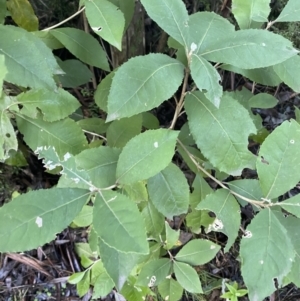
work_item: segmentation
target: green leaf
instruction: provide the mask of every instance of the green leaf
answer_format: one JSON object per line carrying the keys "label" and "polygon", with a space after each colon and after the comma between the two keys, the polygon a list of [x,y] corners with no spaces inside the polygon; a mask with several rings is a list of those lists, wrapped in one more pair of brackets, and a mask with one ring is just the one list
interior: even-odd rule
{"label": "green leaf", "polygon": [[149,287],[144,286],[142,287],[137,286],[136,283],[137,278],[134,276],[130,275],[127,280],[125,284],[120,292],[125,299],[126,300],[134,301],[138,301],[145,300],[151,296],[155,295],[154,294]]}
{"label": "green leaf", "polygon": [[122,12],[123,12],[125,20],[125,27],[124,32],[125,32],[132,20],[133,14],[134,16],[135,6],[135,0],[108,0],[111,2],[118,7],[119,7]]}
{"label": "green leaf", "polygon": [[77,60],[72,59],[70,60],[60,61],[59,59],[58,63],[59,65],[64,72],[65,74],[61,75],[57,75],[56,77],[62,87],[70,88],[74,88],[87,83],[88,82],[89,82],[92,77],[92,73],[91,72],[86,65]]}
{"label": "green leaf", "polygon": [[280,222],[275,212],[268,209],[263,209],[252,221],[250,225],[247,227],[247,231],[241,242],[240,254],[242,261],[242,266],[241,268],[244,281],[249,291],[249,300],[262,300],[266,297],[271,295],[276,289],[274,283],[274,279],[277,279],[278,285],[280,287],[284,276],[290,271],[294,255],[293,246],[287,234],[287,232]]}
{"label": "green leaf", "polygon": [[176,140],[179,133],[178,132],[165,129],[159,129],[157,130],[148,130],[131,139],[126,145],[121,152],[117,166],[117,182],[124,184],[130,184],[142,180],[148,179],[167,167],[173,157]]}
{"label": "green leaf", "polygon": [[[263,197],[260,185],[259,186],[259,181],[255,179],[243,179],[241,180],[236,180],[228,182],[227,183],[227,184],[231,190],[249,199],[258,201],[262,201],[262,197]],[[242,199],[236,196],[236,197],[239,202],[243,207],[249,204],[249,203]]]}
{"label": "green leaf", "polygon": [[187,121],[181,128],[180,131],[178,138],[184,145],[194,145],[195,143],[195,142],[190,131],[189,126]]}
{"label": "green leaf", "polygon": [[169,250],[176,245],[177,245],[179,238],[180,232],[181,231],[172,229],[167,221],[165,221],[165,230],[166,234],[165,247],[168,251]]}
{"label": "green leaf", "polygon": [[35,31],[31,33],[36,36],[49,48],[53,50],[60,49],[64,47],[54,36],[52,36],[50,31]]}
{"label": "green leaf", "polygon": [[10,115],[8,111],[8,109],[17,109],[17,105],[13,105],[15,101],[14,98],[5,96],[0,94],[0,146],[1,144],[0,151],[0,161],[3,161],[10,157],[9,154],[10,150],[12,150],[17,151],[18,147],[18,143],[14,128],[10,120]]}
{"label": "green leaf", "polygon": [[299,277],[300,269],[300,247],[299,232],[298,230],[300,226],[300,222],[299,218],[296,218],[292,216],[285,216],[279,215],[281,224],[286,228],[288,237],[289,237],[293,245],[295,253],[295,257],[293,262],[292,263],[292,267],[290,272],[287,276],[287,278],[291,281],[298,287],[300,286],[300,281]]}
{"label": "green leaf", "polygon": [[267,93],[260,93],[255,95],[249,99],[249,106],[252,108],[262,108],[264,109],[271,108],[275,107],[278,103],[278,100],[273,96]]}
{"label": "green leaf", "polygon": [[299,2],[296,0],[289,0],[286,5],[283,9],[278,17],[275,21],[276,22],[287,22],[300,21],[300,11]]}
{"label": "green leaf", "polygon": [[143,209],[142,214],[142,215],[144,219],[147,232],[150,236],[152,236],[156,238],[160,235],[163,230],[164,226],[164,221],[165,221],[164,217],[154,206],[151,201],[148,201],[147,206]]}
{"label": "green leaf", "polygon": [[195,178],[192,185],[193,190],[190,197],[190,205],[192,209],[196,208],[196,207],[200,202],[206,198],[206,196],[214,192],[213,191],[213,190],[201,175],[198,173]]}
{"label": "green leaf", "polygon": [[282,81],[292,89],[296,92],[300,92],[300,82],[299,77],[297,71],[300,67],[300,56],[298,55],[297,55],[273,67],[275,71]]}
{"label": "green leaf", "polygon": [[218,108],[220,104],[220,97],[222,96],[223,92],[222,86],[218,83],[222,80],[217,70],[206,60],[197,54],[193,54],[191,57],[191,62],[190,66],[191,70],[191,74],[199,90],[202,91],[204,88],[206,91],[205,96]]}
{"label": "green leaf", "polygon": [[81,281],[77,283],[76,288],[77,288],[77,292],[79,296],[79,297],[83,297],[88,291],[90,287],[90,271],[87,271],[84,275]]}
{"label": "green leaf", "polygon": [[286,199],[286,200],[279,203],[277,204],[287,211],[296,216],[299,218],[300,218],[300,194],[298,194],[290,198]]}
{"label": "green leaf", "polygon": [[99,243],[100,255],[104,266],[106,270],[109,275],[113,280],[118,290],[121,290],[127,278],[133,269],[140,259],[142,255],[135,253],[123,253],[108,245],[99,237]]}
{"label": "green leaf", "polygon": [[215,213],[216,217],[214,223],[210,226],[208,230],[219,231],[227,235],[228,239],[224,252],[228,252],[230,248],[233,244],[238,235],[241,219],[240,213],[240,209],[239,205],[236,200],[231,194],[230,192],[224,189],[219,189],[213,193],[209,195],[202,201],[199,204],[196,208],[198,210],[209,210]]}
{"label": "green leaf", "polygon": [[[51,171],[60,165],[63,169],[60,173],[64,176],[59,179],[58,187],[71,187],[76,188],[74,187],[86,189],[95,190],[95,188],[92,184],[89,176],[85,170],[79,170],[76,165],[75,159],[76,158],[69,153],[65,153],[62,160],[60,158],[54,147],[38,147],[34,153],[39,154],[39,159],[43,158],[43,162],[45,167]],[[60,185],[60,180],[65,177],[67,181],[67,185]]]}
{"label": "green leaf", "polygon": [[176,92],[182,81],[184,66],[178,61],[163,54],[156,54],[152,53],[145,56],[139,56],[131,59],[118,68],[113,78],[110,92],[108,98],[108,114],[107,121],[111,121],[117,119],[131,116],[146,111],[148,111],[158,106],[164,101],[168,99]]}
{"label": "green leaf", "polygon": [[200,12],[193,14],[189,17],[188,28],[188,33],[189,37],[188,41],[188,45],[189,51],[192,44],[196,44],[196,49],[192,53],[199,56],[206,50],[212,50],[211,45],[214,45],[216,41],[225,38],[223,37],[229,35],[234,32],[234,26],[227,20],[219,15],[212,12]]}
{"label": "green leaf", "polygon": [[110,71],[109,64],[106,57],[106,54],[103,49],[100,45],[98,41],[91,35],[81,30],[74,28],[68,28],[66,27],[53,30],[51,30],[51,34],[67,48],[72,54],[78,58],[83,62],[92,66],[97,67],[106,71]]}
{"label": "green leaf", "polygon": [[86,11],[86,15],[89,23],[93,31],[97,34],[103,39],[121,51],[122,45],[122,37],[124,29],[125,23],[125,19],[123,13],[119,10],[117,6],[106,0],[91,0],[85,2]]}
{"label": "green leaf", "polygon": [[38,25],[38,19],[34,12],[33,8],[28,0],[8,0],[7,3],[7,7],[10,12],[12,18],[17,25],[27,30],[28,31],[33,31],[38,30],[39,23]]}
{"label": "green leaf", "polygon": [[113,148],[105,146],[101,146],[99,147],[85,150],[76,156],[75,160],[77,165],[79,169],[85,170],[93,184],[95,186],[98,188],[103,188],[114,185],[116,181],[116,168],[118,159],[120,154],[120,150]]}
{"label": "green leaf", "polygon": [[189,187],[186,179],[183,173],[175,164],[171,163],[163,170],[157,174],[153,177],[149,179],[147,184],[149,196],[154,205],[157,209],[161,213],[168,218],[171,219],[175,216],[182,214],[187,213],[188,209],[189,201]]}
{"label": "green leaf", "polygon": [[106,297],[112,290],[114,286],[114,283],[108,274],[103,266],[103,264],[101,261],[97,261],[93,266],[91,270],[91,283],[93,286],[93,294],[92,299],[102,298]]}
{"label": "green leaf", "polygon": [[142,115],[140,114],[136,115],[129,118],[124,118],[120,120],[116,120],[111,123],[108,128],[106,137],[107,139],[107,145],[112,147],[123,148],[130,139],[131,139],[140,133],[142,129]]}
{"label": "green leaf", "polygon": [[3,82],[7,73],[7,69],[5,63],[5,56],[1,54],[0,55],[0,85],[2,88]]}
{"label": "green leaf", "polygon": [[159,121],[156,116],[149,112],[143,112],[142,115],[143,122],[142,123],[143,127],[147,128],[148,129],[158,129],[160,128]]}
{"label": "green leaf", "polygon": [[78,227],[87,227],[91,225],[92,223],[92,221],[93,207],[87,205],[86,204],[75,218],[73,221],[73,225],[74,224]]}
{"label": "green leaf", "polygon": [[0,248],[1,252],[17,252],[34,249],[54,239],[56,234],[60,232],[67,227],[81,210],[83,206],[89,197],[90,191],[79,189],[67,189],[53,188],[48,190],[45,189],[36,191],[32,191],[19,196],[9,203],[0,208]]}
{"label": "green leaf", "polygon": [[62,72],[55,59],[50,49],[37,37],[20,28],[13,26],[7,26],[0,25],[0,33],[1,39],[0,48],[0,54],[4,54],[5,58],[5,62],[8,72],[5,78],[6,81],[25,87],[39,88],[56,89],[56,85],[52,77],[55,74],[63,73]]}
{"label": "green leaf", "polygon": [[0,24],[4,24],[5,18],[8,12],[7,9],[6,0],[0,0]]}
{"label": "green leaf", "polygon": [[105,120],[98,117],[94,117],[90,118],[82,119],[78,121],[77,120],[77,124],[85,131],[101,135],[102,134],[106,133],[108,125],[108,124],[105,123]]}
{"label": "green leaf", "polygon": [[196,272],[190,265],[180,262],[178,262],[174,261],[174,265],[173,266],[175,275],[177,280],[182,287],[189,292],[198,294],[199,293],[203,293],[202,287],[200,282],[199,277]]}
{"label": "green leaf", "polygon": [[260,183],[264,197],[267,199],[273,199],[283,194],[295,186],[300,180],[299,170],[300,166],[300,160],[298,147],[300,142],[300,126],[296,121],[291,119],[291,121],[285,121],[270,134],[265,140],[260,149],[256,165]]}
{"label": "green leaf", "polygon": [[[247,167],[253,168],[253,164],[254,156],[248,150],[248,137],[251,133],[255,133],[256,129],[247,111],[235,100],[228,95],[223,95],[220,106],[218,109],[199,92],[194,92],[187,95],[185,103],[186,112],[188,116],[189,126],[195,140],[203,155],[209,159],[211,163],[221,171],[225,172],[232,175],[240,175],[243,169]],[[214,144],[217,140],[219,145]],[[241,129],[240,124],[244,124]],[[200,134],[205,132],[205,135]]]}
{"label": "green leaf", "polygon": [[181,0],[140,0],[150,18],[156,22],[161,28],[173,38],[181,44],[188,48],[187,40],[188,18],[188,14],[186,8],[184,4]]}
{"label": "green leaf", "polygon": [[23,107],[19,112],[31,118],[37,118],[40,110],[41,110],[43,116],[43,120],[50,122],[59,120],[67,117],[79,108],[80,104],[76,98],[72,95],[63,89],[60,88],[56,91],[52,91],[44,89],[35,90],[31,90],[27,92],[19,94],[17,97],[17,99]]}
{"label": "green leaf", "polygon": [[38,147],[47,146],[54,146],[60,158],[61,158],[67,153],[76,154],[86,148],[87,142],[85,137],[79,126],[72,120],[68,118],[62,120],[49,123],[44,121],[40,116],[36,119],[32,119],[24,115],[18,114],[16,118],[19,131],[24,135],[24,140],[29,146],[32,150],[36,150]]}
{"label": "green leaf", "polygon": [[263,23],[268,21],[268,17],[270,13],[271,8],[270,7],[270,0],[262,0],[258,1],[254,0],[247,1],[241,0],[232,0],[232,12],[239,25],[240,29],[259,28],[261,27]]}
{"label": "green leaf", "polygon": [[145,264],[142,268],[137,280],[136,284],[140,286],[148,286],[150,287],[159,285],[165,278],[171,274],[171,260],[167,258],[159,258],[161,259],[152,260]]}
{"label": "green leaf", "polygon": [[[205,50],[200,54],[206,59],[214,62],[230,64],[243,69],[251,69],[271,66],[280,63],[297,54],[298,52],[293,46],[291,42],[281,36],[265,30],[251,29],[246,30],[241,30],[231,34],[227,34],[224,38],[217,40],[214,44],[210,45],[210,49]],[[251,59],[244,59],[250,56],[251,54]]]}
{"label": "green leaf", "polygon": [[[93,214],[93,222],[94,228],[101,240],[110,247],[122,252],[130,252],[138,254],[145,254],[149,253],[144,223],[136,205],[131,200],[125,196],[112,191],[101,191],[96,196]],[[107,225],[104,228],[103,225]]]}
{"label": "green leaf", "polygon": [[242,69],[235,66],[224,64],[219,67],[225,70],[240,74],[257,83],[274,87],[279,85],[282,81],[275,72],[273,68],[273,66],[269,67],[253,69]]}
{"label": "green leaf", "polygon": [[158,285],[158,290],[160,294],[163,298],[164,300],[173,301],[177,301],[181,299],[183,293],[183,289],[181,285],[175,280],[171,278],[167,279],[166,279]]}
{"label": "green leaf", "polygon": [[115,74],[115,72],[114,71],[109,74],[103,79],[101,81],[99,85],[98,85],[94,96],[96,104],[100,107],[99,108],[105,112],[107,112],[107,108],[108,96],[111,88],[112,82],[112,80]]}
{"label": "green leaf", "polygon": [[148,202],[148,194],[146,186],[146,181],[141,181],[128,185],[123,185],[122,188],[123,192],[133,201],[137,203],[137,204],[145,202]]}
{"label": "green leaf", "polygon": [[187,263],[191,265],[202,265],[207,263],[213,259],[219,251],[221,248],[220,246],[208,240],[198,239],[196,239],[189,242],[179,251],[175,257],[176,260],[179,261]]}
{"label": "green leaf", "polygon": [[76,284],[82,280],[86,273],[86,271],[82,272],[75,273],[73,274],[69,277],[68,282],[72,284]]}

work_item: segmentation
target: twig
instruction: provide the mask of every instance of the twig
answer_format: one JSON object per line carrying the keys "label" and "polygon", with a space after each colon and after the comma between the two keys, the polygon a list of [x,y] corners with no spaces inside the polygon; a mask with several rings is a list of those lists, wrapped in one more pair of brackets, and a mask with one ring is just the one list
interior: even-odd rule
{"label": "twig", "polygon": [[85,7],[82,8],[78,11],[66,19],[50,27],[44,29],[41,31],[46,31],[56,28],[72,19],[73,18],[78,15],[83,11],[85,10]]}
{"label": "twig", "polygon": [[177,141],[181,146],[187,154],[193,163],[194,163],[198,170],[202,171],[202,172],[215,182],[220,186],[225,189],[229,191],[232,194],[247,202],[252,204],[257,207],[268,207],[272,205],[273,204],[265,204],[264,202],[250,199],[243,196],[235,192],[230,189],[224,184],[213,176],[208,172],[196,161],[194,157],[186,148],[182,142],[181,142],[178,138]]}

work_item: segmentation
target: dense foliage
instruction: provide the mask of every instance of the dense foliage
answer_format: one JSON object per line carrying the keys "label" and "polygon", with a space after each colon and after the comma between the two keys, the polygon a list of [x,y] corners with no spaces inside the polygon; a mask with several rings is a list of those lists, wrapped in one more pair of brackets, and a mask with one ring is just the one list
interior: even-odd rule
{"label": "dense foliage", "polygon": [[[232,10],[236,25],[214,12],[198,12],[189,15],[183,0],[140,0],[150,19],[169,35],[168,48],[176,50],[176,57],[161,53],[149,53],[131,58],[120,66],[113,66],[107,46],[122,50],[122,38],[134,14],[135,0],[82,0],[80,10],[84,14],[93,33],[69,27],[52,27],[38,32],[38,21],[28,1],[11,1],[6,4],[16,25],[4,25],[5,14],[0,15],[0,81],[3,88],[0,100],[1,120],[0,127],[1,161],[23,158],[22,150],[18,146],[18,131],[28,146],[43,162],[47,171],[61,175],[56,187],[23,193],[0,209],[0,252],[19,252],[33,249],[54,239],[55,235],[71,224],[89,228],[89,242],[77,244],[77,251],[85,270],[70,277],[69,281],[77,285],[78,292],[82,297],[92,285],[95,298],[106,296],[113,288],[130,301],[141,300],[156,291],[166,300],[175,301],[180,299],[184,290],[194,294],[205,293],[195,267],[211,262],[221,250],[226,253],[235,244],[240,246],[240,266],[245,289],[238,289],[237,282],[226,287],[230,290],[222,297],[234,300],[247,293],[251,301],[262,300],[275,290],[275,284],[280,287],[292,283],[300,287],[300,247],[297,230],[300,226],[300,194],[284,200],[283,195],[296,186],[300,179],[300,126],[297,120],[286,120],[271,132],[265,128],[259,115],[254,113],[253,108],[273,108],[278,100],[269,93],[253,93],[245,88],[229,92],[223,90],[221,74],[224,70],[240,74],[257,84],[274,87],[283,82],[296,92],[300,92],[300,58],[291,41],[270,31],[275,23],[300,21],[300,5],[298,0],[290,0],[275,20],[269,20],[270,0],[253,1],[232,0]],[[107,75],[96,87],[94,101],[102,113],[87,119],[77,113],[82,103],[68,91],[95,79],[95,74],[86,65],[100,69]],[[173,98],[177,107],[168,125],[161,124],[152,110]],[[53,54],[53,50],[65,48],[77,59],[62,60]],[[224,245],[210,240],[209,232],[221,232],[228,238]],[[241,210],[247,207],[254,214],[250,224],[242,224]],[[187,122],[178,131],[178,117],[187,115]],[[188,242],[181,238],[183,231],[194,235]],[[258,148],[249,148],[249,141],[255,142]],[[0,11],[7,10],[2,0]]]}

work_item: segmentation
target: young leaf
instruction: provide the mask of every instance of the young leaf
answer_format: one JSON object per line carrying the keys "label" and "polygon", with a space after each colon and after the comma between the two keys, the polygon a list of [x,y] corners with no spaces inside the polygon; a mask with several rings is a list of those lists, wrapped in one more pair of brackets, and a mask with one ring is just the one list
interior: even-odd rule
{"label": "young leaf", "polygon": [[[131,200],[125,196],[112,191],[101,191],[96,196],[93,214],[93,222],[94,228],[98,235],[103,241],[106,244],[110,247],[122,252],[141,254],[146,254],[149,252],[144,223],[136,205]],[[103,225],[107,225],[104,228]]]}
{"label": "young leaf", "polygon": [[190,63],[191,73],[192,77],[196,84],[199,90],[205,89],[206,91],[205,96],[215,105],[213,106],[219,107],[220,103],[220,97],[222,96],[223,92],[222,86],[218,83],[221,81],[221,77],[215,68],[206,60],[197,54],[193,54],[191,57],[191,65]]}
{"label": "young leaf", "polygon": [[241,219],[240,212],[240,208],[235,198],[232,196],[230,192],[224,189],[219,189],[213,193],[209,195],[202,201],[199,204],[196,208],[198,210],[209,210],[215,213],[216,219],[212,225],[211,224],[208,230],[219,231],[227,235],[228,239],[226,246],[224,250],[227,253],[238,235]]}
{"label": "young leaf", "polygon": [[154,294],[149,287],[145,286],[141,287],[136,285],[136,280],[138,279],[134,276],[130,275],[127,280],[125,284],[120,292],[125,299],[125,300],[136,301],[146,300],[146,299]]}
{"label": "young leaf", "polygon": [[188,49],[189,47],[186,40],[187,39],[188,19],[188,14],[185,6],[182,0],[140,0],[146,10],[148,15],[167,33],[173,38]]}
{"label": "young leaf", "polygon": [[249,99],[249,106],[252,108],[270,108],[274,107],[278,104],[278,100],[273,96],[267,93],[260,93],[253,96]]}
{"label": "young leaf", "polygon": [[56,234],[60,232],[69,225],[81,210],[83,206],[89,197],[90,191],[79,189],[67,189],[54,188],[47,190],[32,191],[19,196],[9,203],[0,208],[0,252],[17,252],[34,249],[54,239]]}
{"label": "young leaf", "polygon": [[286,199],[286,200],[279,203],[277,204],[280,206],[285,210],[298,217],[299,219],[300,217],[300,194],[298,194],[290,198]]}
{"label": "young leaf", "polygon": [[219,15],[212,12],[198,12],[189,16],[188,29],[188,43],[189,49],[192,44],[196,44],[196,49],[192,53],[196,55],[200,56],[203,51],[214,49],[210,46],[216,43],[215,42],[234,32],[235,29],[233,24],[232,24],[227,20]]}
{"label": "young leaf", "polygon": [[171,163],[163,170],[157,174],[153,177],[149,179],[147,184],[149,196],[154,205],[157,209],[161,213],[168,218],[171,219],[175,216],[182,214],[187,213],[188,208],[189,204],[189,187],[186,179],[183,173],[175,164]]}
{"label": "young leaf", "polygon": [[108,245],[99,237],[98,241],[99,245],[101,259],[106,270],[109,275],[113,280],[118,290],[121,290],[127,278],[133,269],[140,259],[142,255],[135,253],[130,253],[126,252],[126,253],[120,251]]}
{"label": "young leaf", "polygon": [[300,92],[300,82],[299,77],[297,71],[300,67],[300,56],[298,55],[297,55],[273,67],[276,73],[284,83],[294,90],[296,92]]}
{"label": "young leaf", "polygon": [[247,231],[241,242],[240,253],[242,260],[242,266],[241,268],[244,281],[249,291],[249,300],[262,300],[266,297],[271,295],[276,289],[274,283],[274,279],[277,279],[278,286],[281,286],[283,277],[287,275],[291,268],[294,255],[293,246],[287,234],[286,230],[282,225],[274,212],[268,209],[263,209],[252,221],[250,225],[247,227]]}
{"label": "young leaf", "polygon": [[285,121],[270,134],[265,140],[260,149],[256,164],[260,183],[265,199],[273,199],[283,194],[295,186],[300,180],[299,170],[300,166],[300,157],[298,148],[300,144],[300,125],[295,120]]}
{"label": "young leaf", "polygon": [[118,68],[113,79],[112,84],[108,98],[108,114],[107,121],[128,117],[146,111],[148,111],[158,106],[164,101],[170,98],[177,90],[182,81],[184,66],[178,61],[163,54],[156,54],[152,53],[145,56],[139,56],[131,59]]}
{"label": "young leaf", "polygon": [[[95,190],[94,186],[91,183],[89,176],[85,170],[79,170],[76,165],[75,158],[68,152],[64,154],[63,159],[60,159],[59,156],[54,147],[38,147],[35,151],[36,154],[39,154],[39,159],[43,158],[43,162],[45,167],[51,171],[60,165],[63,169],[60,173],[65,177],[67,181],[67,185],[61,185],[59,180],[58,187],[66,187],[81,188],[86,189]],[[60,178],[61,181],[63,177]]]}
{"label": "young leaf", "polygon": [[79,296],[79,297],[83,297],[88,291],[90,287],[90,271],[87,271],[84,275],[81,281],[78,282],[76,286],[77,292]]}
{"label": "young leaf", "polygon": [[[0,53],[5,55],[5,62],[8,72],[5,78],[6,81],[25,87],[39,88],[56,89],[56,85],[52,77],[55,74],[63,73],[62,72],[55,59],[50,49],[37,37],[20,28],[13,26],[7,26],[0,25],[1,46]],[[21,52],[23,56],[19,56]]]}
{"label": "young leaf", "polygon": [[207,263],[213,259],[221,248],[220,246],[208,240],[198,239],[196,239],[189,242],[179,251],[175,257],[176,260],[178,261],[187,263],[191,265],[202,265]]}
{"label": "young leaf", "polygon": [[165,226],[166,238],[165,245],[164,247],[168,250],[169,250],[176,245],[179,239],[180,232],[181,231],[172,229],[167,221],[165,221]]}
{"label": "young leaf", "polygon": [[33,8],[28,0],[10,0],[8,1],[7,2],[7,7],[10,12],[10,14],[15,23],[19,26],[27,30],[28,31],[33,31],[38,30],[38,19],[34,12]]}
{"label": "young leaf", "polygon": [[171,263],[170,259],[166,258],[159,258],[161,259],[152,260],[145,264],[142,268],[137,280],[136,284],[140,286],[148,286],[150,287],[159,285],[165,278],[171,274]]}
{"label": "young leaf", "polygon": [[87,83],[92,78],[92,74],[88,67],[79,61],[74,59],[72,59],[63,61],[58,60],[58,63],[61,68],[64,72],[66,74],[62,75],[57,75],[56,78],[62,87],[70,88],[74,88]]}
{"label": "young leaf", "polygon": [[106,56],[106,54],[103,49],[100,45],[98,41],[91,35],[81,30],[74,28],[68,28],[66,27],[53,30],[51,30],[51,34],[59,41],[75,56],[85,63],[99,68],[109,72],[110,68]]}
{"label": "young leaf", "polygon": [[111,88],[112,82],[113,76],[114,78],[115,73],[113,70],[111,73],[107,75],[104,79],[102,79],[99,85],[98,85],[94,96],[96,104],[98,105],[100,109],[106,112],[107,112],[107,108],[108,96]]}
{"label": "young leaf", "polygon": [[102,262],[101,261],[97,261],[92,267],[91,272],[91,284],[92,284],[94,288],[93,290],[93,294],[92,298],[95,299],[100,298],[104,298],[110,293],[114,286],[114,282],[108,274],[104,267]]}
{"label": "young leaf", "polygon": [[287,4],[286,5],[283,9],[278,17],[275,21],[276,22],[295,22],[300,21],[300,11],[299,2],[296,0],[288,0]]}
{"label": "young leaf", "polygon": [[[186,112],[188,116],[189,126],[195,140],[202,153],[209,159],[211,163],[221,171],[225,172],[232,175],[240,175],[243,169],[247,167],[253,168],[254,156],[248,150],[248,137],[251,133],[255,133],[256,129],[247,111],[235,100],[228,95],[224,95],[218,109],[199,92],[193,92],[186,96],[185,106]],[[215,141],[219,141],[217,147]],[[244,124],[241,129],[240,124]]]}
{"label": "young leaf", "polygon": [[232,12],[239,25],[240,29],[259,28],[261,27],[263,23],[268,21],[268,17],[270,13],[271,8],[270,7],[270,0],[262,0],[258,1],[254,0],[247,1],[241,0],[232,0]]}
{"label": "young leaf", "polygon": [[122,45],[122,37],[124,29],[125,23],[124,15],[115,5],[110,2],[106,0],[91,0],[89,1],[85,1],[86,13],[87,18],[90,25],[93,31],[109,43],[114,46],[121,51]]}
{"label": "young leaf", "polygon": [[17,100],[21,103],[22,107],[20,111],[22,114],[27,116],[31,118],[37,118],[40,109],[43,115],[43,120],[50,122],[59,120],[67,117],[79,108],[80,104],[76,98],[66,91],[60,88],[56,91],[52,91],[44,89],[35,90],[31,90],[27,92],[22,93],[17,96]]}
{"label": "young leaf", "polygon": [[92,221],[93,207],[88,205],[84,205],[82,209],[72,222],[76,227],[87,227],[91,225],[92,223]]}
{"label": "young leaf", "polygon": [[120,154],[120,150],[118,149],[105,146],[101,146],[99,147],[85,150],[76,156],[75,160],[77,165],[79,169],[86,171],[90,178],[94,186],[98,188],[104,188],[115,184],[116,180],[116,168],[118,159]]}
{"label": "young leaf", "polygon": [[142,214],[143,217],[145,222],[147,233],[151,236],[155,237],[156,238],[160,235],[164,227],[164,217],[154,206],[151,201],[148,201],[147,206],[143,209]]}
{"label": "young leaf", "polygon": [[[210,45],[210,48],[200,53],[206,59],[214,62],[230,64],[243,69],[249,69],[266,67],[280,63],[292,57],[298,53],[290,41],[281,36],[265,30],[251,29],[246,30],[241,30],[231,34],[227,35],[222,39],[217,40],[214,44]],[[249,52],[251,55],[251,59],[244,59],[249,56]]]}
{"label": "young leaf", "polygon": [[9,154],[9,150],[13,150],[17,151],[18,147],[18,143],[14,128],[10,120],[9,113],[6,111],[9,109],[13,109],[13,106],[16,110],[18,105],[12,106],[15,101],[14,98],[5,96],[0,94],[0,146],[1,144],[0,153],[0,161],[3,161],[10,157]]}
{"label": "young leaf", "polygon": [[158,290],[160,294],[163,298],[164,300],[173,301],[177,301],[181,299],[183,293],[183,289],[181,285],[175,280],[171,278],[167,278],[169,279],[166,279],[158,285]]}
{"label": "young leaf", "polygon": [[225,64],[219,67],[225,70],[240,74],[257,83],[269,86],[273,86],[274,87],[279,85],[282,81],[275,72],[273,68],[273,66],[263,68],[251,69],[242,69],[231,65]]}
{"label": "young leaf", "polygon": [[189,292],[199,294],[203,293],[202,287],[200,282],[199,277],[196,272],[190,265],[180,262],[174,261],[174,265],[173,266],[175,275],[177,280],[182,287]]}
{"label": "young leaf", "polygon": [[198,173],[195,178],[192,184],[193,191],[192,192],[190,196],[190,205],[192,209],[196,208],[199,203],[206,198],[206,196],[214,192],[213,191],[213,190],[201,175]]}
{"label": "young leaf", "polygon": [[39,147],[44,146],[54,146],[60,158],[61,158],[67,153],[76,154],[82,151],[86,147],[87,143],[86,139],[83,133],[78,125],[74,121],[69,118],[62,120],[49,123],[42,120],[41,115],[36,119],[32,119],[24,115],[18,114],[16,118],[17,122],[18,128],[23,135],[25,142],[29,145],[31,149],[35,150]]}
{"label": "young leaf", "polygon": [[141,203],[148,202],[148,194],[146,186],[146,181],[141,181],[128,185],[123,185],[122,188],[122,193],[124,193],[133,201],[138,204]]}
{"label": "young leaf", "polygon": [[149,130],[131,139],[126,145],[121,152],[117,166],[117,181],[122,184],[130,184],[138,181],[147,179],[153,176],[165,168],[170,163],[173,156],[177,137],[179,132],[163,129],[156,130]]}
{"label": "young leaf", "polygon": [[131,117],[113,121],[109,126],[107,130],[107,136],[106,134],[107,141],[107,145],[111,147],[123,148],[130,139],[131,139],[140,133],[142,129],[142,115],[140,114]]}

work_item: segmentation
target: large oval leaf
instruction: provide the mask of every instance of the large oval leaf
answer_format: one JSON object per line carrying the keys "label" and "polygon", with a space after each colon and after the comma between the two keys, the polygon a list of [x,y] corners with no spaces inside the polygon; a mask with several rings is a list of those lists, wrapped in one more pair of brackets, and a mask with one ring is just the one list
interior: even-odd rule
{"label": "large oval leaf", "polygon": [[[223,95],[220,106],[218,109],[199,92],[194,92],[186,96],[185,108],[188,116],[190,130],[197,144],[204,156],[208,158],[212,164],[220,170],[233,175],[240,175],[243,169],[247,167],[253,168],[254,164],[254,156],[248,150],[248,136],[252,133],[256,133],[256,129],[246,109],[235,100],[228,95]],[[239,126],[243,123],[243,127]]]}
{"label": "large oval leaf", "polygon": [[4,54],[5,58],[5,62],[8,72],[6,75],[5,80],[14,84],[26,87],[41,88],[56,89],[56,85],[52,77],[55,74],[63,73],[62,72],[55,59],[50,49],[38,38],[32,34],[20,28],[13,26],[7,26],[0,25],[0,34],[1,38],[0,43],[0,54]]}
{"label": "large oval leaf", "polygon": [[125,117],[129,117],[136,114],[153,109],[169,98],[175,93],[182,81],[184,66],[178,61],[163,54],[150,54],[145,56],[136,57],[123,64],[116,72],[113,78],[112,84],[108,98],[108,114],[107,121],[111,121],[117,119]]}
{"label": "large oval leaf", "polygon": [[130,140],[121,152],[117,166],[117,182],[124,184],[130,184],[138,181],[147,179],[153,176],[165,168],[170,163],[175,151],[174,150],[177,137],[180,132],[163,129],[157,130],[149,130],[137,136]]}
{"label": "large oval leaf", "polygon": [[189,204],[189,187],[186,179],[184,175],[180,169],[176,165],[171,163],[163,170],[153,177],[148,180],[148,190],[150,198],[156,208],[160,212],[165,216],[170,219],[174,218],[173,217],[187,212]]}
{"label": "large oval leaf", "polygon": [[243,69],[251,69],[271,66],[280,63],[297,54],[298,52],[293,46],[292,42],[279,35],[273,33],[265,30],[251,29],[246,30],[241,30],[231,34],[227,35],[222,39],[220,39],[210,45],[211,46],[200,54],[206,59],[214,62],[230,64]]}
{"label": "large oval leaf", "polygon": [[299,182],[300,178],[299,170],[300,166],[300,155],[299,151],[300,139],[300,125],[294,120],[286,121],[274,130],[266,139],[262,145],[259,152],[259,156],[256,163],[259,179],[263,194],[266,199],[273,199],[283,194],[295,186]]}
{"label": "large oval leaf", "polygon": [[281,12],[277,19],[274,21],[279,22],[287,22],[300,21],[300,12],[299,1],[297,0],[289,0],[284,8]]}
{"label": "large oval leaf", "polygon": [[250,300],[262,300],[266,297],[271,295],[276,289],[274,283],[274,279],[276,279],[280,288],[284,276],[290,271],[294,257],[295,256],[293,246],[287,234],[286,230],[274,212],[268,209],[264,209],[256,216],[248,227],[244,238],[242,239],[240,251],[242,266],[241,268],[244,281],[249,291],[249,296]]}
{"label": "large oval leaf", "polygon": [[47,190],[32,191],[18,197],[9,203],[0,208],[0,252],[18,252],[32,249],[43,245],[54,239],[56,234],[60,232],[69,225],[81,210],[88,198],[90,194],[88,190],[64,188],[54,188]]}
{"label": "large oval leaf", "polygon": [[123,13],[119,9],[119,8],[109,1],[105,0],[88,0],[90,1],[85,1],[86,13],[87,18],[90,25],[94,32],[109,43],[114,46],[121,51],[122,45],[122,37],[124,29],[125,23],[125,19]]}
{"label": "large oval leaf", "polygon": [[90,65],[100,68],[106,71],[110,70],[106,55],[103,49],[95,38],[89,34],[81,30],[74,28],[60,28],[60,29],[51,30],[51,34],[65,46],[69,51],[83,62]]}
{"label": "large oval leaf", "polygon": [[181,44],[188,48],[187,42],[186,41],[187,37],[188,21],[188,14],[185,6],[182,0],[141,0],[142,3],[151,19],[155,21],[161,28],[173,38]]}
{"label": "large oval leaf", "polygon": [[135,203],[130,200],[127,196],[111,191],[101,191],[96,196],[93,214],[93,222],[94,228],[100,238],[109,246],[120,252],[128,252],[140,254],[146,254],[149,252],[145,228],[142,217]]}

